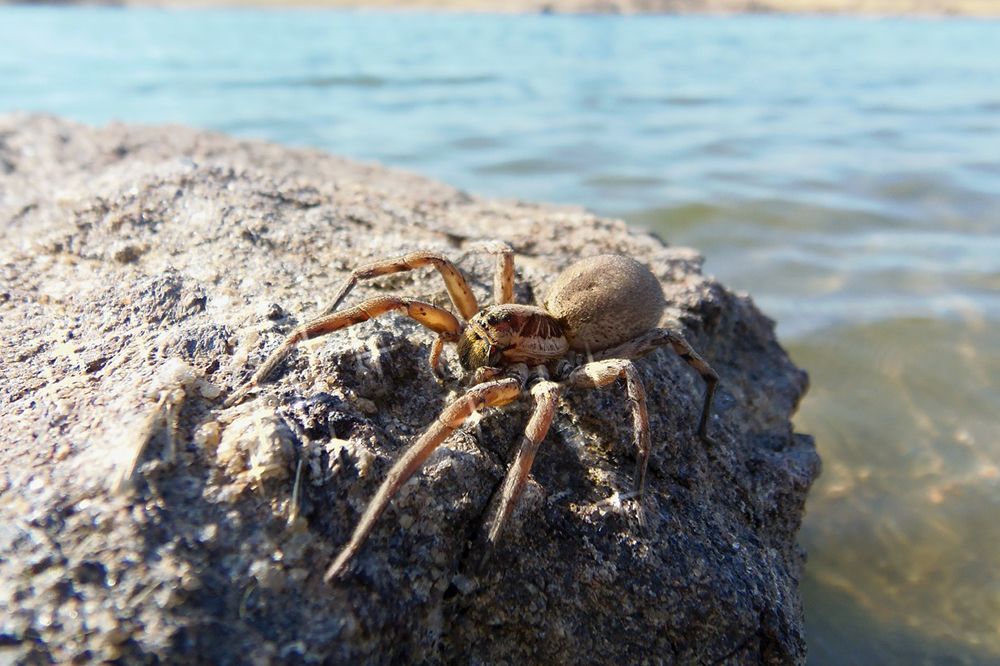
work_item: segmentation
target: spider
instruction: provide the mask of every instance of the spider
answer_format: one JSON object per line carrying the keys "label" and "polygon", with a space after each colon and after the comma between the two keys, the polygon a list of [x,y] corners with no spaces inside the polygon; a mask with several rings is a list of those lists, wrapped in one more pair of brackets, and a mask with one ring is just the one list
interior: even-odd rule
{"label": "spider", "polygon": [[[251,390],[269,378],[279,364],[299,342],[342,329],[391,312],[401,312],[436,333],[429,359],[432,371],[440,379],[443,345],[454,342],[462,368],[469,373],[471,387],[448,405],[394,464],[360,519],[350,539],[326,570],[324,581],[341,576],[398,490],[418,471],[434,450],[475,412],[512,403],[527,389],[534,403],[519,449],[502,485],[498,502],[488,522],[485,560],[498,542],[501,531],[524,487],[536,453],[553,420],[561,391],[571,388],[600,388],[623,378],[633,418],[634,444],[638,451],[632,496],[642,496],[650,450],[650,433],[644,388],[633,359],[667,345],[704,378],[706,389],[697,434],[708,444],[707,426],[719,376],[678,332],[656,327],[666,304],[660,283],[648,268],[626,255],[595,255],[572,264],[557,277],[541,307],[513,303],[514,253],[504,242],[486,241],[475,248],[496,255],[492,305],[480,308],[466,281],[454,263],[437,252],[421,251],[365,265],[353,271],[323,314],[294,329],[242,387],[225,402],[227,407],[242,401]],[[441,274],[452,302],[464,322],[447,310],[425,302],[397,296],[379,296],[342,310],[336,310],[359,280],[432,266]]]}

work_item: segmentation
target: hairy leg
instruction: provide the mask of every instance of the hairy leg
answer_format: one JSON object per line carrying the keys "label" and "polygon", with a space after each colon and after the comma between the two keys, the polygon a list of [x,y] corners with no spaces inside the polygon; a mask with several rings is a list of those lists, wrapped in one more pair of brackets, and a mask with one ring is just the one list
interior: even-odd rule
{"label": "hairy leg", "polygon": [[700,374],[706,385],[706,390],[697,432],[700,439],[707,443],[712,443],[707,433],[707,427],[719,378],[718,374],[712,368],[691,346],[679,333],[666,329],[655,329],[637,338],[608,350],[595,354],[595,358],[601,359],[620,358],[636,358],[664,346],[670,346],[686,363]]}
{"label": "hairy leg", "polygon": [[441,356],[447,339],[439,335],[433,342],[429,358],[429,364],[434,375],[439,381],[443,381],[445,377],[440,365]]}
{"label": "hairy leg", "polygon": [[497,259],[494,276],[493,299],[494,304],[502,304],[513,303],[514,273],[514,254],[512,248],[507,244],[501,241],[482,241],[471,244],[470,252],[485,252],[495,255]]}
{"label": "hairy leg", "polygon": [[570,387],[591,388],[599,388],[612,383],[619,378],[625,378],[627,397],[630,402],[633,418],[634,440],[637,451],[637,460],[634,478],[634,492],[638,495],[642,495],[651,446],[645,391],[635,365],[627,359],[610,359],[586,363],[575,370],[561,383]]}
{"label": "hairy leg", "polygon": [[484,408],[503,405],[515,400],[520,394],[526,377],[526,368],[516,368],[518,376],[505,378],[478,385],[448,405],[431,425],[404,453],[392,467],[363,514],[348,543],[330,565],[324,576],[324,581],[329,581],[343,573],[351,559],[360,549],[377,521],[394,495],[423,464],[435,449],[472,414]]}
{"label": "hairy leg", "polygon": [[501,490],[495,512],[490,520],[485,551],[480,562],[480,568],[487,562],[498,542],[503,528],[524,488],[538,448],[549,430],[557,407],[560,390],[559,384],[546,380],[535,384],[531,389],[531,394],[534,400],[534,408],[526,428],[517,454],[509,469]]}
{"label": "hairy leg", "polygon": [[450,312],[427,303],[410,299],[386,296],[369,299],[356,306],[312,320],[294,329],[258,369],[249,381],[224,403],[225,408],[241,402],[251,389],[268,379],[278,365],[299,342],[330,333],[394,311],[400,311],[435,332],[446,341],[456,340],[463,327]]}
{"label": "hairy leg", "polygon": [[441,275],[453,303],[464,319],[469,320],[478,310],[478,304],[464,277],[454,264],[442,255],[431,251],[416,251],[403,256],[374,262],[355,269],[339,289],[332,304],[322,314],[329,314],[334,312],[358,281],[384,275],[412,270],[426,266],[433,266]]}

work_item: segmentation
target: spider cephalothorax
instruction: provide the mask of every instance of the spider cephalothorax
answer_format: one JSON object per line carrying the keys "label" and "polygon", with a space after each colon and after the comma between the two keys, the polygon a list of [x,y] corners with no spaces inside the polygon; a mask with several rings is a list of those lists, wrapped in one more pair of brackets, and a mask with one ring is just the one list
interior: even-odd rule
{"label": "spider cephalothorax", "polygon": [[569,349],[569,344],[563,331],[563,327],[556,319],[541,308],[527,305],[507,304],[489,306],[478,313],[468,322],[457,344],[457,351],[461,365],[466,370],[475,370],[481,367],[497,367],[519,363],[536,365],[563,357]]}
{"label": "spider cephalothorax", "polygon": [[[478,248],[497,255],[493,305],[480,309],[462,274],[448,259],[435,252],[418,252],[364,266],[353,271],[324,315],[295,328],[257,370],[249,382],[226,401],[227,407],[242,400],[252,388],[268,379],[281,361],[299,342],[351,326],[392,311],[401,312],[438,334],[430,353],[430,367],[439,376],[443,345],[455,342],[460,363],[471,375],[472,387],[450,404],[394,464],[361,518],[351,538],[327,570],[327,580],[343,573],[393,496],[453,431],[477,410],[513,403],[528,388],[535,403],[517,455],[510,467],[488,527],[487,554],[492,549],[528,477],[535,453],[550,427],[561,391],[571,388],[598,388],[623,378],[632,412],[637,459],[633,492],[641,495],[650,451],[650,435],[644,388],[632,359],[665,345],[671,347],[706,380],[706,390],[697,432],[707,442],[707,426],[718,376],[678,333],[656,327],[666,306],[660,282],[646,267],[625,255],[603,255],[584,259],[568,267],[553,283],[542,307],[513,303],[514,252],[504,243],[488,242]],[[392,296],[373,297],[351,308],[336,310],[358,280],[417,268],[431,265],[441,273],[452,301],[464,322],[447,310],[422,301]]]}

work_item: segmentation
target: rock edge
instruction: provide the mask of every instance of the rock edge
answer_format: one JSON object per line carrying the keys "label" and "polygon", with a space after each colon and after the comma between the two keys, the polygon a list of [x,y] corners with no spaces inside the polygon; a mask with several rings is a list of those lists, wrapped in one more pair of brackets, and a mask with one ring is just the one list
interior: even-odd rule
{"label": "rock edge", "polygon": [[[795,540],[808,488],[820,470],[814,444],[788,422],[808,384],[775,340],[773,326],[750,301],[701,274],[698,254],[577,209],[482,200],[416,176],[325,155],[186,129],[114,125],[96,129],[45,116],[0,116],[0,295],[4,426],[0,442],[0,653],[27,662],[148,661],[390,663],[419,660],[434,663],[803,663],[806,649],[797,586],[804,557]],[[538,300],[559,270],[580,256],[622,251],[651,266],[668,296],[665,322],[678,327],[723,376],[712,428],[719,445],[707,450],[694,436],[702,383],[675,355],[660,350],[638,364],[649,395],[653,451],[643,506],[615,499],[631,485],[630,423],[621,387],[566,396],[489,572],[478,578],[467,571],[481,521],[527,418],[525,403],[494,412],[450,438],[388,509],[346,580],[329,587],[319,582],[324,566],[344,541],[390,463],[459,387],[436,385],[426,366],[431,337],[403,318],[385,318],[308,345],[288,360],[279,379],[247,406],[223,412],[219,404],[292,326],[315,313],[350,268],[366,260],[429,247],[458,258],[481,302],[488,302],[490,258],[463,254],[472,241],[503,238],[517,250],[519,300]],[[351,298],[401,292],[447,306],[443,285],[431,270],[361,284]],[[139,442],[145,442],[129,492],[109,491]]]}

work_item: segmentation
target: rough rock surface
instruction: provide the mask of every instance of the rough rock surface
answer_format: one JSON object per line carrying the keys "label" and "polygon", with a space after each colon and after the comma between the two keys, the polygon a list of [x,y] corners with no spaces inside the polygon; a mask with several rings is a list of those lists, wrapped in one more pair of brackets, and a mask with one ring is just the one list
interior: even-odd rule
{"label": "rough rock surface", "polygon": [[[298,150],[179,128],[84,127],[47,116],[0,117],[0,396],[0,660],[261,663],[794,663],[804,661],[802,613],[796,587],[804,558],[794,539],[819,461],[810,437],[793,434],[789,420],[808,382],[775,341],[773,326],[750,301],[701,274],[698,254],[580,210],[481,200],[423,178]],[[353,265],[417,248],[435,248],[459,259],[482,303],[487,301],[493,260],[466,252],[471,241],[504,238],[517,250],[519,299],[533,303],[561,268],[582,255],[624,251],[648,264],[663,282],[669,303],[664,321],[680,328],[722,375],[711,430],[718,443],[708,449],[694,436],[703,385],[677,356],[663,349],[638,362],[649,396],[653,451],[644,501],[621,501],[634,465],[629,416],[621,386],[566,395],[491,567],[480,576],[471,572],[483,517],[528,416],[525,402],[492,412],[449,438],[393,502],[344,580],[327,586],[320,579],[394,458],[461,386],[435,383],[426,362],[432,336],[409,320],[391,316],[309,343],[289,357],[276,381],[238,409],[222,410],[221,403],[294,324],[316,313]],[[448,305],[440,277],[428,269],[360,284],[349,302],[380,293],[402,293]]]}

